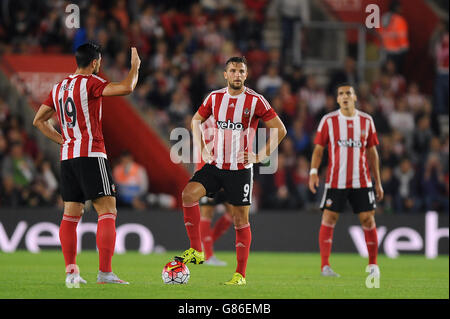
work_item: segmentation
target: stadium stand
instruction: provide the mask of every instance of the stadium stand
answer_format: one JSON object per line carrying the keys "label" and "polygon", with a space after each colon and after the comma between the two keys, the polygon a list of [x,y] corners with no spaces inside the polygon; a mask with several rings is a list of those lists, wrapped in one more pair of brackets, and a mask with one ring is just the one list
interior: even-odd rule
{"label": "stadium stand", "polygon": [[[356,84],[359,96],[359,108],[373,117],[379,133],[381,168],[385,199],[377,208],[377,214],[416,213],[428,210],[448,211],[449,179],[448,84],[449,39],[446,21],[438,23],[430,39],[428,56],[435,64],[434,78],[424,78],[419,82],[396,69],[396,63],[389,59],[373,72],[373,76],[360,79],[356,73],[355,58],[352,54],[346,56],[340,68],[318,75],[301,65],[293,65],[283,58],[288,45],[285,38],[275,36],[273,16],[283,14],[283,28],[291,28],[292,19],[284,11],[276,13],[274,1],[265,0],[225,1],[72,1],[81,7],[81,29],[68,29],[63,27],[65,1],[27,1],[15,0],[0,8],[0,54],[70,53],[80,44],[91,41],[101,44],[103,51],[103,70],[110,80],[122,79],[127,72],[130,46],[136,46],[142,61],[138,86],[130,101],[161,138],[169,140],[170,131],[176,127],[189,127],[190,120],[208,92],[225,86],[222,75],[224,62],[232,55],[245,55],[249,61],[250,74],[246,84],[267,97],[288,128],[288,137],[280,144],[279,169],[274,175],[255,175],[256,208],[310,209],[318,207],[319,198],[308,191],[308,173],[315,130],[322,115],[337,107],[333,95],[333,87],[342,80]],[[54,163],[45,157],[38,144],[24,128],[15,106],[9,103],[8,91],[0,90],[0,207],[61,205]],[[301,12],[302,17],[314,18],[312,12]],[[303,5],[302,10],[315,10]],[[406,57],[405,68],[410,67]]]}

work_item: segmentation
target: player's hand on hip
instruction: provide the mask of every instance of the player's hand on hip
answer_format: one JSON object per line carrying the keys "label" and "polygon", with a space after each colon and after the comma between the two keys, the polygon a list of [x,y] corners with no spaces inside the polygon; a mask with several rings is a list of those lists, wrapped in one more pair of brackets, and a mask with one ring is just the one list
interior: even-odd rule
{"label": "player's hand on hip", "polygon": [[251,163],[259,163],[259,156],[256,154],[252,152],[243,151],[245,152],[239,152],[237,159],[239,164],[240,163],[248,164]]}
{"label": "player's hand on hip", "polygon": [[317,174],[311,174],[309,177],[309,187],[310,191],[314,194],[316,193],[316,188],[319,187],[319,178]]}
{"label": "player's hand on hip", "polygon": [[134,47],[132,47],[131,50],[131,65],[136,67],[139,68],[140,66],[141,61],[137,52],[137,49]]}
{"label": "player's hand on hip", "polygon": [[210,163],[213,159],[213,157],[209,151],[206,147],[204,147],[201,154],[202,156],[202,160],[206,163]]}
{"label": "player's hand on hip", "polygon": [[381,184],[379,184],[379,183],[375,185],[376,200],[379,202],[383,199],[384,195],[384,191]]}

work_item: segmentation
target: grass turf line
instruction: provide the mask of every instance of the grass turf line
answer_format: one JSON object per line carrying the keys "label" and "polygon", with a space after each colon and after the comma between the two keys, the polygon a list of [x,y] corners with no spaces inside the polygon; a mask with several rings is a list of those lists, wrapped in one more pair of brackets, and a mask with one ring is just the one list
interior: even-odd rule
{"label": "grass turf line", "polygon": [[77,258],[82,277],[88,281],[88,285],[81,285],[81,289],[67,289],[64,283],[65,278],[63,256],[59,251],[43,251],[38,254],[21,251],[13,253],[0,253],[0,278],[2,285],[0,292],[0,298],[51,299],[107,299],[114,298],[129,299],[314,299],[449,299],[449,257],[445,255],[431,261],[420,255],[403,255],[396,259],[390,259],[382,255],[377,258],[381,271],[380,288],[367,289],[365,285],[367,274],[365,270],[367,259],[355,254],[333,253],[330,259],[333,269],[340,274],[341,278],[328,278],[320,276],[320,256],[316,253],[295,253],[251,252],[247,268],[247,286],[224,286],[224,282],[230,279],[235,270],[236,261],[234,252],[216,252],[216,256],[229,264],[225,267],[218,267],[188,264],[191,274],[188,285],[166,285],[162,282],[161,273],[163,266],[179,252],[171,252],[160,254],[141,255],[135,252],[113,256],[113,271],[122,279],[130,282],[130,285],[97,285],[98,254],[93,251],[82,251]]}

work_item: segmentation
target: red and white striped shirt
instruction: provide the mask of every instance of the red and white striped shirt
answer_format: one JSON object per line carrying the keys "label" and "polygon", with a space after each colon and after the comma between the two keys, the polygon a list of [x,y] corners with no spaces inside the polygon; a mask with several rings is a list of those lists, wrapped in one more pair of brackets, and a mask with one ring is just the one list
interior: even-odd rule
{"label": "red and white striped shirt", "polygon": [[228,92],[228,88],[224,88],[210,93],[199,108],[198,113],[204,118],[208,118],[212,115],[215,122],[212,155],[214,159],[210,164],[215,165],[217,168],[227,170],[238,170],[252,167],[251,163],[246,165],[238,162],[237,158],[239,153],[245,151],[252,152],[252,147],[253,139],[255,135],[259,120],[268,121],[276,117],[277,115],[265,98],[251,89],[244,87],[244,91],[240,94],[232,97]]}
{"label": "red and white striped shirt", "polygon": [[102,91],[109,82],[95,75],[81,75],[75,74],[67,77],[59,83],[55,84],[47,99],[42,103],[53,108],[56,112],[64,141],[61,147],[61,160],[65,160],[80,157],[102,157],[107,158],[102,131]]}
{"label": "red and white striped shirt", "polygon": [[351,188],[364,188],[372,186],[368,162],[366,156],[366,150],[371,147],[379,144],[374,123],[371,116],[356,109],[356,114],[352,117],[346,117],[339,110],[326,114],[320,121],[314,143],[325,147],[328,143],[328,166],[325,187],[342,189]]}

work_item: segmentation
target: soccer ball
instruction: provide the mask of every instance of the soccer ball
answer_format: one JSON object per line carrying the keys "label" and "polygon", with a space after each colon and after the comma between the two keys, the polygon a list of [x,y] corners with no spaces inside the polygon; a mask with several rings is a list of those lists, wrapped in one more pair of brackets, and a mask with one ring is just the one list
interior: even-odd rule
{"label": "soccer ball", "polygon": [[183,263],[179,261],[171,261],[165,265],[162,271],[162,278],[164,283],[167,284],[186,284],[188,281],[190,277],[190,272],[187,266]]}

